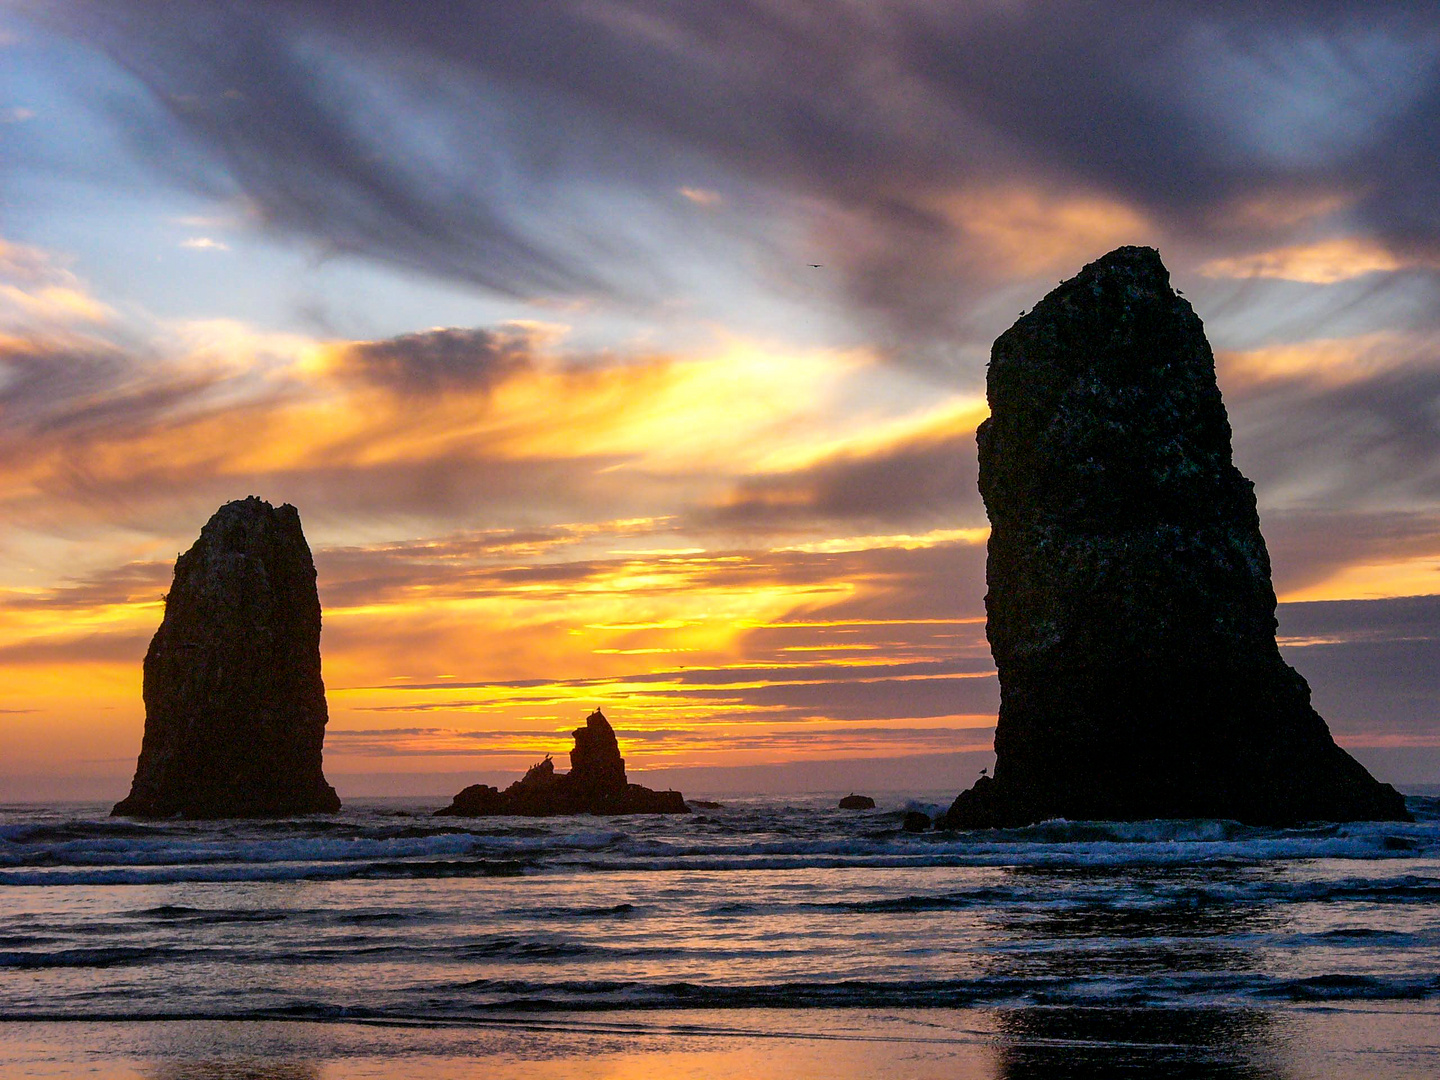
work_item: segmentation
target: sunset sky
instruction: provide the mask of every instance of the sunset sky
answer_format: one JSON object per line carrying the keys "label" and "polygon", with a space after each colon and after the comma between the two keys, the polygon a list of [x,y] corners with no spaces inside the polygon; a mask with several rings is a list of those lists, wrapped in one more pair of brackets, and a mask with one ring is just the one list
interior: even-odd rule
{"label": "sunset sky", "polygon": [[0,798],[122,797],[141,741],[141,663],[178,555],[222,502],[251,495],[298,506],[318,567],[330,712],[325,771],[342,795],[449,792],[569,750],[568,732],[599,704],[616,724],[631,771],[694,789],[817,787],[959,789],[986,763],[999,695],[983,624],[985,516],[974,482],[989,343],[1060,280],[1118,244],[1156,245],[1211,335],[1241,471],[1255,481],[1279,596],[1282,643],[1343,746],[1397,784],[1440,783],[1440,25],[1433,4],[761,0],[532,0],[528,3],[0,1]]}

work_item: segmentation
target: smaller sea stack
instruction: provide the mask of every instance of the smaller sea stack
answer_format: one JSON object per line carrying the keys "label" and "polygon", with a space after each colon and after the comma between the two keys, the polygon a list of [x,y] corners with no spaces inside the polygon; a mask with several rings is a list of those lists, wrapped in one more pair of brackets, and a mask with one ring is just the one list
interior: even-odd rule
{"label": "smaller sea stack", "polygon": [[524,776],[503,791],[488,785],[470,785],[455,796],[451,805],[436,812],[436,816],[479,816],[502,815],[547,816],[570,814],[615,815],[689,813],[689,808],[678,791],[657,791],[628,782],[614,730],[598,708],[572,733],[575,744],[571,752],[571,772],[556,773],[550,756],[530,768]]}
{"label": "smaller sea stack", "polygon": [[203,528],[197,542],[178,558],[162,621],[144,660],[143,689],[146,717],[142,746],[130,794],[113,808],[113,816],[202,818],[267,817],[337,811],[341,802],[322,772],[322,746],[328,715],[319,649],[321,618],[315,568],[295,506],[276,507],[254,496],[223,505]]}

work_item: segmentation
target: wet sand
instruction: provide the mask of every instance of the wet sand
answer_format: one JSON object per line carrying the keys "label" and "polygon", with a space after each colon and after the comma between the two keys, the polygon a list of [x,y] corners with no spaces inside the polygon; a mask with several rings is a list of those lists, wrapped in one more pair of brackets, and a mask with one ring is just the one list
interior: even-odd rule
{"label": "wet sand", "polygon": [[1048,1007],[882,1011],[755,1009],[547,1015],[502,1015],[457,1026],[261,1021],[122,1021],[14,1022],[0,1024],[0,1076],[7,1078],[88,1078],[106,1080],[456,1080],[461,1078],[519,1076],[540,1080],[583,1078],[774,1078],[778,1080],[903,1080],[944,1077],[953,1080],[1132,1077],[1327,1080],[1346,1078],[1431,1079],[1440,1067],[1440,1008],[1432,1003],[1393,1002],[1263,1009]]}

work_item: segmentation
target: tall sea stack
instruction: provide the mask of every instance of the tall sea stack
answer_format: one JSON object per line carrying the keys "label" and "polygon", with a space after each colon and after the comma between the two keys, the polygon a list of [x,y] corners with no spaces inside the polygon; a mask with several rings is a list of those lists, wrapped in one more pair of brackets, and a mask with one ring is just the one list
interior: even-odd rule
{"label": "tall sea stack", "polygon": [[986,386],[992,416],[979,428],[979,485],[992,526],[988,550],[987,631],[1002,688],[994,774],[960,795],[940,823],[958,828],[1014,826],[1055,817],[1075,819],[1227,818],[1260,825],[1316,820],[1407,819],[1402,797],[1335,745],[1302,677],[1282,660],[1276,644],[1275,598],[1252,485],[1232,464],[1230,429],[1201,321],[1175,291],[1156,250],[1124,246],[1093,263],[1052,292],[994,343]]}
{"label": "tall sea stack", "polygon": [[207,818],[277,816],[339,810],[340,800],[322,773],[322,744],[328,716],[319,651],[321,616],[313,561],[295,506],[274,507],[254,496],[222,506],[203,528],[197,542],[177,560],[163,619],[144,660],[143,694],[146,710],[144,737],[131,792],[111,813],[126,816]]}

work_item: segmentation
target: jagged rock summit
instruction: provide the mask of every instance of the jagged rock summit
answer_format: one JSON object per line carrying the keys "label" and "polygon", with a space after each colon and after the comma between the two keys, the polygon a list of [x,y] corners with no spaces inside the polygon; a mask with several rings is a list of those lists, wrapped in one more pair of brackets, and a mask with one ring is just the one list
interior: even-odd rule
{"label": "jagged rock summit", "polygon": [[1334,743],[1303,678],[1282,660],[1276,644],[1275,597],[1252,484],[1232,464],[1231,433],[1201,321],[1170,285],[1168,272],[1154,249],[1122,246],[1060,285],[994,343],[986,385],[992,416],[978,428],[980,488],[992,526],[987,559],[987,631],[1002,687],[994,773],[960,795],[938,824],[958,828],[1015,826],[1055,817],[1078,819],[1223,818],[1258,824],[1408,818],[1401,798]]}
{"label": "jagged rock summit", "polygon": [[143,688],[147,722],[130,795],[114,807],[113,814],[141,817],[213,818],[288,815],[339,810],[340,800],[322,773],[322,744],[328,716],[319,650],[321,615],[314,565],[295,506],[276,507],[254,496],[223,505],[203,528],[197,542],[178,559],[161,624],[144,659]]}
{"label": "jagged rock summit", "polygon": [[678,791],[657,791],[629,782],[614,731],[599,708],[587,717],[584,726],[574,730],[570,773],[557,774],[550,756],[530,768],[525,776],[502,791],[488,785],[470,785],[455,796],[451,805],[436,812],[436,816],[472,816],[505,815],[545,816],[584,813],[602,815],[688,813],[689,808]]}

